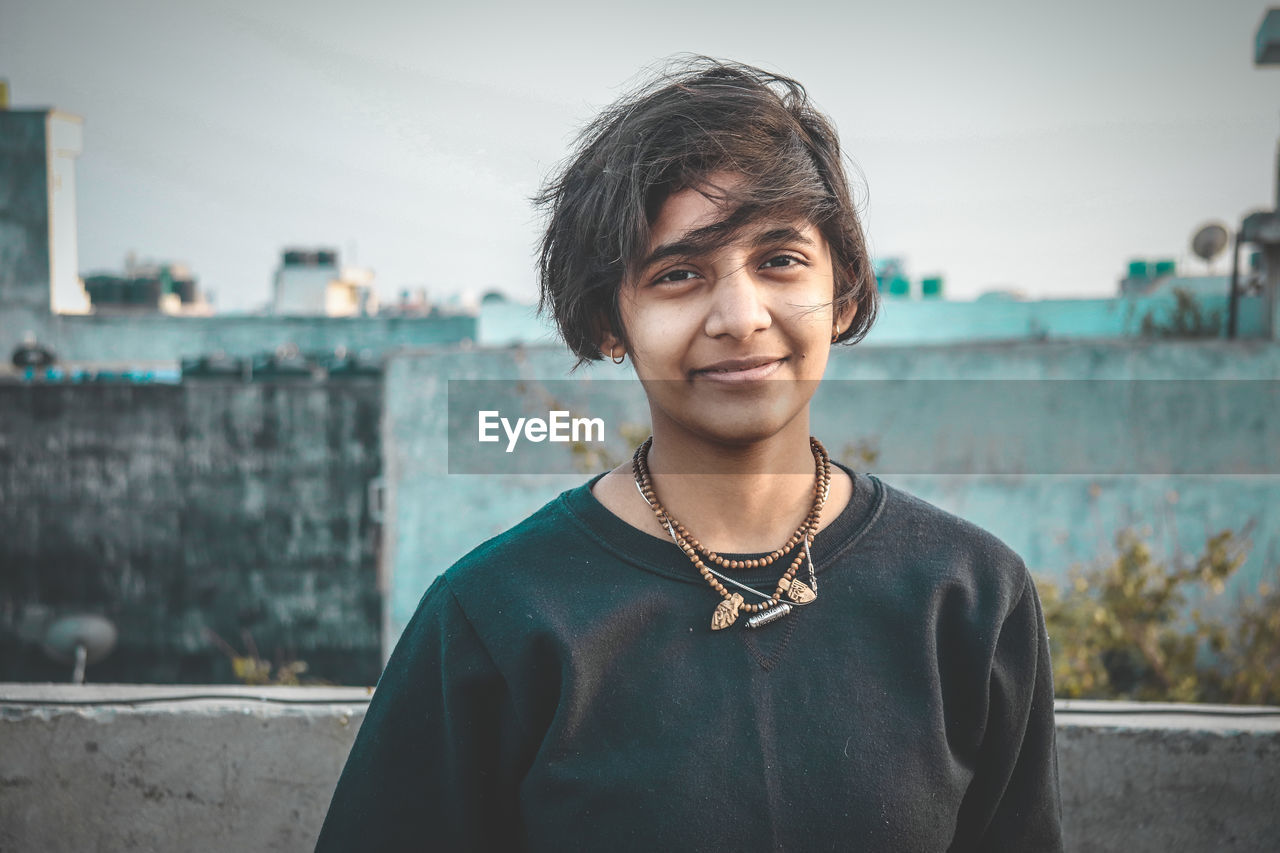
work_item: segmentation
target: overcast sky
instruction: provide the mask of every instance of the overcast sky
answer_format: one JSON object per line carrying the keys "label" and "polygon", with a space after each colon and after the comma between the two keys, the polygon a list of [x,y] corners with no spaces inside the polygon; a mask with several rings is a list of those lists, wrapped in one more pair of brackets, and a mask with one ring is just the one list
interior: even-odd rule
{"label": "overcast sky", "polygon": [[1273,206],[1280,113],[1280,68],[1254,68],[1253,41],[1268,4],[1265,0],[1032,0],[787,2],[651,0],[613,11],[602,2],[329,2],[325,0],[0,0],[0,76],[9,80],[13,108],[53,106],[85,118],[85,148],[77,164],[81,272],[121,268],[125,253],[189,263],[222,310],[248,309],[265,301],[282,246],[331,245],[374,271],[384,299],[407,287],[426,287],[431,296],[498,289],[518,298],[534,298],[533,252],[539,222],[528,201],[581,125],[655,62],[684,51],[747,61],[797,77],[832,117],[861,176],[867,232],[876,256],[902,256],[913,276],[941,273],[952,298],[971,298],[992,287],[1017,287],[1040,298],[1112,295],[1130,257],[1176,257],[1190,273],[1204,270],[1186,246],[1196,225],[1215,218],[1234,225],[1249,210]]}

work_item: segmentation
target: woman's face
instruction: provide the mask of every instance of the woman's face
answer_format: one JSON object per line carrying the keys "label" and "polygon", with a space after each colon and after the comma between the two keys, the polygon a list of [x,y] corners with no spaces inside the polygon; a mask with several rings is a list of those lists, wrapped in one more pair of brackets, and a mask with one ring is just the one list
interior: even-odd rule
{"label": "woman's face", "polygon": [[[655,431],[685,431],[714,442],[741,445],[767,439],[793,424],[807,432],[807,405],[825,369],[835,324],[832,312],[834,280],[829,248],[819,229],[807,221],[761,219],[709,248],[698,249],[687,244],[689,235],[724,218],[729,211],[697,189],[684,189],[668,198],[651,228],[651,241],[638,274],[624,282],[620,296],[620,314],[629,339],[629,354],[649,399]],[[713,175],[710,184],[730,190],[738,178],[732,175]]]}

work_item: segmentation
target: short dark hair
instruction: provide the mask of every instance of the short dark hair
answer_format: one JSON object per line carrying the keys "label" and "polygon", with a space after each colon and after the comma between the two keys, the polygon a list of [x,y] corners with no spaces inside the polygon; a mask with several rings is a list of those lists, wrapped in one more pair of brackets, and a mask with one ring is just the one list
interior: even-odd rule
{"label": "short dark hair", "polygon": [[650,226],[668,197],[682,189],[707,185],[710,174],[727,171],[745,177],[724,199],[732,212],[719,226],[728,235],[763,216],[782,214],[809,221],[823,233],[832,255],[836,312],[855,302],[858,309],[850,328],[841,331],[838,341],[854,343],[866,336],[876,317],[879,298],[862,228],[851,195],[836,131],[829,119],[813,107],[803,86],[795,80],[743,64],[698,57],[680,62],[606,109],[580,133],[575,148],[533,201],[549,215],[540,250],[540,310],[554,319],[564,339],[582,363],[601,358],[597,340],[608,329],[625,341],[617,299],[621,283],[647,250]]}

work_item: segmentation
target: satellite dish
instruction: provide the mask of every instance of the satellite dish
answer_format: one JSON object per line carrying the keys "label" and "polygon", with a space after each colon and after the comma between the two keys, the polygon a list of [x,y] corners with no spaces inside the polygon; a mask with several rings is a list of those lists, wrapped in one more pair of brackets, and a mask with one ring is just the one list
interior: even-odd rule
{"label": "satellite dish", "polygon": [[114,648],[117,640],[117,631],[113,623],[104,617],[93,615],[78,615],[60,618],[50,625],[45,634],[44,649],[48,656],[61,663],[74,664],[72,683],[83,684],[86,665],[97,662],[108,656]]}
{"label": "satellite dish", "polygon": [[1227,247],[1229,240],[1229,233],[1225,226],[1219,223],[1210,223],[1201,227],[1193,236],[1191,242],[1191,248],[1194,254],[1209,264]]}

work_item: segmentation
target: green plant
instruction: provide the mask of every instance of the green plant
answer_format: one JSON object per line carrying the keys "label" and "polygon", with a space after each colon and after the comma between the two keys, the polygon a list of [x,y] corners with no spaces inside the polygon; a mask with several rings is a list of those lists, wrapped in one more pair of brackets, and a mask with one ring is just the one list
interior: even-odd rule
{"label": "green plant", "polygon": [[289,686],[326,684],[323,680],[301,678],[308,668],[306,661],[294,660],[287,661],[277,660],[275,665],[260,656],[252,636],[244,631],[242,636],[248,652],[241,654],[214,631],[206,629],[207,635],[230,659],[234,675],[240,683],[253,686]]}
{"label": "green plant", "polygon": [[1065,588],[1046,581],[1039,582],[1050,637],[1056,692],[1061,698],[1122,698],[1152,701],[1280,703],[1280,595],[1268,584],[1259,586],[1259,597],[1242,599],[1224,619],[1208,619],[1197,609],[1186,612],[1188,602],[1219,594],[1248,554],[1247,532],[1222,531],[1209,537],[1202,554],[1191,561],[1156,560],[1149,545],[1131,529],[1117,534],[1117,554],[1106,563],[1090,570],[1074,569]]}
{"label": "green plant", "polygon": [[1150,310],[1144,315],[1141,324],[1141,336],[1146,337],[1185,338],[1218,337],[1221,326],[1221,312],[1216,309],[1205,315],[1194,293],[1187,289],[1175,287],[1172,292],[1175,298],[1175,305],[1172,313],[1166,322],[1157,322]]}
{"label": "green plant", "polygon": [[1226,701],[1242,704],[1280,704],[1280,586],[1262,582],[1258,588],[1256,597],[1250,596],[1243,599],[1235,615],[1234,635],[1221,651],[1225,671],[1220,686]]}
{"label": "green plant", "polygon": [[881,455],[877,438],[868,439],[860,438],[854,441],[845,443],[837,454],[839,461],[856,470],[868,470],[876,465]]}
{"label": "green plant", "polygon": [[570,442],[570,449],[576,470],[587,475],[611,470],[629,459],[632,451],[642,443],[650,435],[651,429],[647,423],[624,422],[615,429],[622,442],[622,446],[629,449],[621,456],[614,453],[606,443],[576,441]]}

